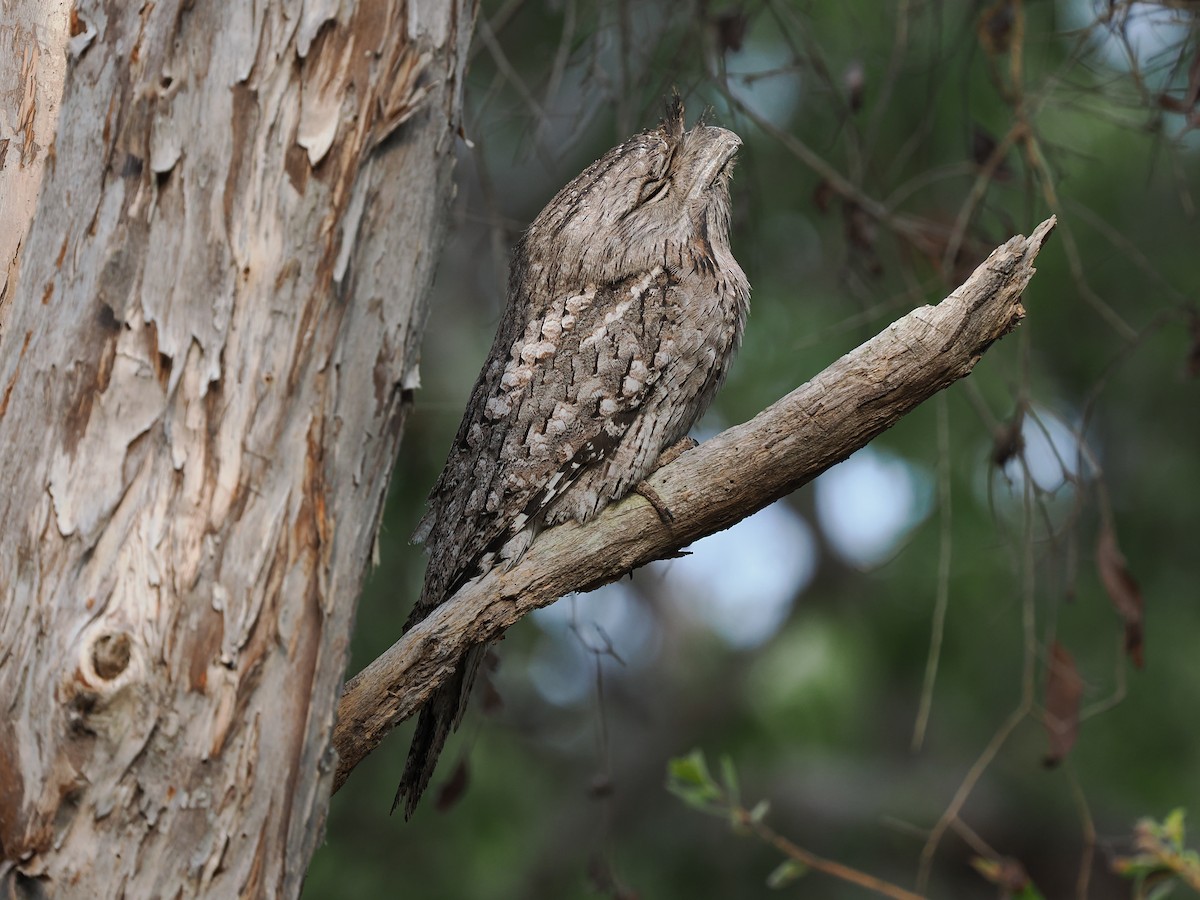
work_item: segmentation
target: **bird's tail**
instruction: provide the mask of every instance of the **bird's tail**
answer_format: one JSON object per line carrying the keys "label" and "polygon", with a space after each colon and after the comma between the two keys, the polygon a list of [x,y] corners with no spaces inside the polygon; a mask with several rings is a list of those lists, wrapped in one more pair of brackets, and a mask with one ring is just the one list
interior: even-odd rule
{"label": "bird's tail", "polygon": [[392,807],[392,813],[404,801],[405,819],[409,820],[431,779],[441,752],[450,733],[457,728],[467,707],[475,677],[488,648],[485,644],[473,647],[467,652],[455,673],[436,690],[420,712],[402,776]]}

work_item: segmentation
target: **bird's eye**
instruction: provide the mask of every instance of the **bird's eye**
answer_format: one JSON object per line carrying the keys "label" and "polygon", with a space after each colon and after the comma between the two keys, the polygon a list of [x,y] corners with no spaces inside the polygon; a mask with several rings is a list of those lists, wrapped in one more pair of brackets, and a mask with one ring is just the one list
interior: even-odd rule
{"label": "bird's eye", "polygon": [[670,180],[668,177],[656,178],[651,177],[647,179],[642,185],[639,192],[638,201],[639,205],[659,199],[665,195],[670,186]]}

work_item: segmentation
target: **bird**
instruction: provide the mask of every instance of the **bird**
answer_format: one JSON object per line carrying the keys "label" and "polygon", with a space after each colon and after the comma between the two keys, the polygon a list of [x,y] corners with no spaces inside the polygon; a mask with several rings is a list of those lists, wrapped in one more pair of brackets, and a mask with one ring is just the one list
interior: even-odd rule
{"label": "bird", "polygon": [[[585,523],[636,488],[658,465],[663,453],[683,442],[723,382],[740,342],[749,308],[750,286],[731,249],[729,184],[741,139],[730,130],[700,122],[685,131],[684,105],[676,93],[658,125],[618,144],[561,189],[533,221],[513,250],[505,310],[443,468],[412,540],[425,543],[428,559],[423,589],[404,628],[409,630],[471,580],[519,560],[540,530],[568,521]],[[404,802],[406,819],[411,818],[450,732],[459,726],[486,644],[470,648],[453,674],[422,708],[392,809]]]}

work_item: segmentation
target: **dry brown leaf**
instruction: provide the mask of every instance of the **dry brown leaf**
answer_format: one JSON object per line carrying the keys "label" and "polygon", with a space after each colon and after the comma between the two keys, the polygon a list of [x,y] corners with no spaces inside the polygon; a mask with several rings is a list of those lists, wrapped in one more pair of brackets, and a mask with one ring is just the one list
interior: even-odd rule
{"label": "dry brown leaf", "polygon": [[814,189],[812,199],[814,204],[820,213],[825,214],[829,209],[835,196],[832,185],[827,180],[823,179],[817,185]]}
{"label": "dry brown leaf", "polygon": [[855,60],[848,67],[843,74],[843,86],[846,92],[847,104],[852,112],[858,112],[862,107],[864,102],[866,83],[866,71],[861,61]]}
{"label": "dry brown leaf", "polygon": [[1008,462],[1023,453],[1025,446],[1023,435],[1023,409],[1018,409],[1012,419],[997,428],[993,436],[992,462],[998,468],[1003,469]]}
{"label": "dry brown leaf", "polygon": [[1061,762],[1076,742],[1079,726],[1079,713],[1084,684],[1076,668],[1072,655],[1063,645],[1056,641],[1052,646],[1045,689],[1044,712],[1044,721],[1049,743],[1049,751],[1044,759],[1044,765],[1054,766]]}
{"label": "dry brown leaf", "polygon": [[715,30],[718,50],[723,54],[729,52],[737,52],[742,49],[748,24],[748,17],[742,10],[734,10],[719,14],[711,20]]}
{"label": "dry brown leaf", "polygon": [[464,794],[469,783],[469,769],[465,756],[459,761],[452,773],[439,787],[435,802],[435,808],[440,812],[446,812],[453,808]]}
{"label": "dry brown leaf", "polygon": [[[993,134],[979,124],[975,124],[972,129],[971,144],[971,152],[972,160],[976,166],[985,167],[989,162],[996,151],[999,143]],[[1013,173],[1007,162],[1002,159],[993,165],[992,176],[994,180],[1002,182],[1011,181]]]}
{"label": "dry brown leaf", "polygon": [[1106,525],[1102,530],[1097,545],[1096,560],[1101,579],[1113,605],[1124,625],[1125,637],[1125,651],[1137,668],[1143,668],[1144,664],[1144,602],[1138,585],[1127,569],[1126,561],[1117,544],[1114,531]]}
{"label": "dry brown leaf", "polygon": [[979,40],[986,50],[993,54],[1007,53],[1011,45],[1014,22],[1013,0],[998,0],[980,14],[977,30]]}

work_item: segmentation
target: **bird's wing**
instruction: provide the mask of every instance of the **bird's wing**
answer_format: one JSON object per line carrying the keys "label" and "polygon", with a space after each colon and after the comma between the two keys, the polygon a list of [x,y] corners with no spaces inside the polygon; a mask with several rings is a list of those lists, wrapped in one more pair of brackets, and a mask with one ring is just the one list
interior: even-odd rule
{"label": "bird's wing", "polygon": [[670,273],[658,269],[572,294],[565,293],[528,318],[523,329],[509,329],[508,348],[494,347],[490,364],[482,371],[445,467],[429,499],[429,508],[414,538],[425,541],[430,557],[424,593],[408,624],[418,621],[463,583],[494,565],[494,556],[512,536],[538,525],[547,508],[582,474],[605,460],[636,418],[651,388],[672,358],[672,320],[679,316]]}

